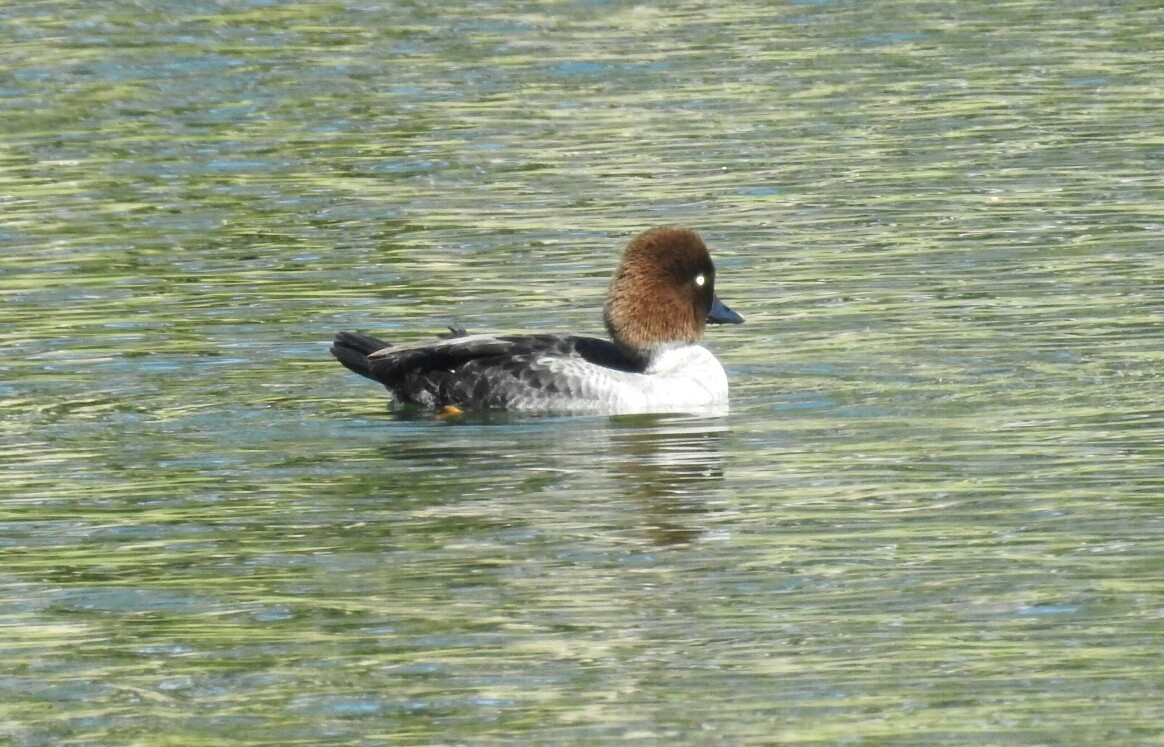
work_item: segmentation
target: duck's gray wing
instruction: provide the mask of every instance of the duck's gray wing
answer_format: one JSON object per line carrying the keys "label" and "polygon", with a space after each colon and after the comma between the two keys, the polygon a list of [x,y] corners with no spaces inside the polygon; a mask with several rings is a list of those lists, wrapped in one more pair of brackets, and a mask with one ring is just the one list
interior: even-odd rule
{"label": "duck's gray wing", "polygon": [[436,408],[448,406],[501,409],[551,407],[556,400],[578,396],[582,384],[574,377],[563,374],[563,363],[568,371],[572,362],[582,365],[591,364],[624,371],[642,370],[641,364],[627,356],[613,343],[595,338],[555,335],[461,335],[415,345],[392,347],[375,338],[353,333],[340,333],[331,351],[348,368],[386,386],[401,402]]}

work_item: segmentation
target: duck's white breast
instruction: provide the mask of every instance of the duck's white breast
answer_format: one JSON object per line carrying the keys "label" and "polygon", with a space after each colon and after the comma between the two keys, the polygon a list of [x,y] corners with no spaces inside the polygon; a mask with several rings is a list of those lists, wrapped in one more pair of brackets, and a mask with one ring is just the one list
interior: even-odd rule
{"label": "duck's white breast", "polygon": [[691,411],[710,408],[723,409],[728,402],[728,384],[726,374],[718,360],[705,347],[686,345],[665,350],[656,355],[643,374],[608,368],[574,358],[545,357],[537,360],[537,365],[551,371],[560,385],[556,394],[545,392],[531,393],[529,400],[518,405],[523,409],[560,409],[612,414]]}

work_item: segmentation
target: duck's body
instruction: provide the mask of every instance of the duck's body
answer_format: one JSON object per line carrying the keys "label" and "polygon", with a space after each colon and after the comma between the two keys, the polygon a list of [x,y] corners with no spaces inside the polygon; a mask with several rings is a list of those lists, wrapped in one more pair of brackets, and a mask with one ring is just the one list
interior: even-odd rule
{"label": "duck's body", "polygon": [[393,347],[379,339],[346,331],[338,335],[331,351],[347,368],[385,385],[401,403],[436,409],[444,407],[498,409],[503,410],[608,413],[633,413],[687,410],[724,405],[727,401],[727,380],[723,368],[709,351],[698,345],[682,345],[662,352],[647,363],[627,357],[615,344],[598,338],[550,334],[530,335],[467,335],[409,346]]}
{"label": "duck's body", "polygon": [[340,332],[330,350],[348,369],[385,385],[401,403],[431,408],[487,409],[602,413],[606,414],[691,411],[727,406],[728,380],[720,363],[708,350],[696,344],[706,323],[740,323],[744,319],[717,300],[713,291],[714,270],[704,244],[693,232],[682,229],[652,229],[632,241],[614,278],[604,314],[614,342],[589,337],[548,334],[510,335],[468,334],[460,328],[442,339],[398,347],[360,333]]}

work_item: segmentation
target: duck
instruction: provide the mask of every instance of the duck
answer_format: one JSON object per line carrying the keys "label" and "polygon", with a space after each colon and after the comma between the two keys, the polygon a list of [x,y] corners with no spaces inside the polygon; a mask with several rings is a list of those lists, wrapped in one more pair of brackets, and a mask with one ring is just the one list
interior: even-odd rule
{"label": "duck", "polygon": [[450,326],[449,333],[420,343],[395,345],[359,332],[342,331],[336,335],[329,351],[348,370],[386,386],[398,404],[458,415],[467,410],[606,414],[681,413],[727,410],[728,380],[724,369],[712,352],[698,344],[708,324],[740,324],[745,318],[724,304],[715,293],[715,268],[703,239],[692,229],[668,226],[649,229],[630,240],[614,273],[604,302],[603,317],[610,340],[571,334],[470,334],[463,326]]}

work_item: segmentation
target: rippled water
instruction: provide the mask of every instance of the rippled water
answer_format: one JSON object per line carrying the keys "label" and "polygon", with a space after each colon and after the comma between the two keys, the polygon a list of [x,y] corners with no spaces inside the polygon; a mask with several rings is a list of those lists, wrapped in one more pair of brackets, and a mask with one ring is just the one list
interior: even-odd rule
{"label": "rippled water", "polygon": [[[1164,95],[1164,12],[1146,5],[822,3],[651,6],[616,3],[515,4],[19,3],[0,7],[0,402],[0,737],[16,745],[111,744],[1150,744],[1164,739],[1164,433],[1162,400]],[[623,242],[658,223],[699,228],[717,257],[720,295],[749,322],[708,334],[734,385],[729,418],[407,418],[387,411],[385,392],[339,368],[325,351],[334,330],[355,327],[407,342],[460,322],[474,329],[600,332],[600,300]]]}

